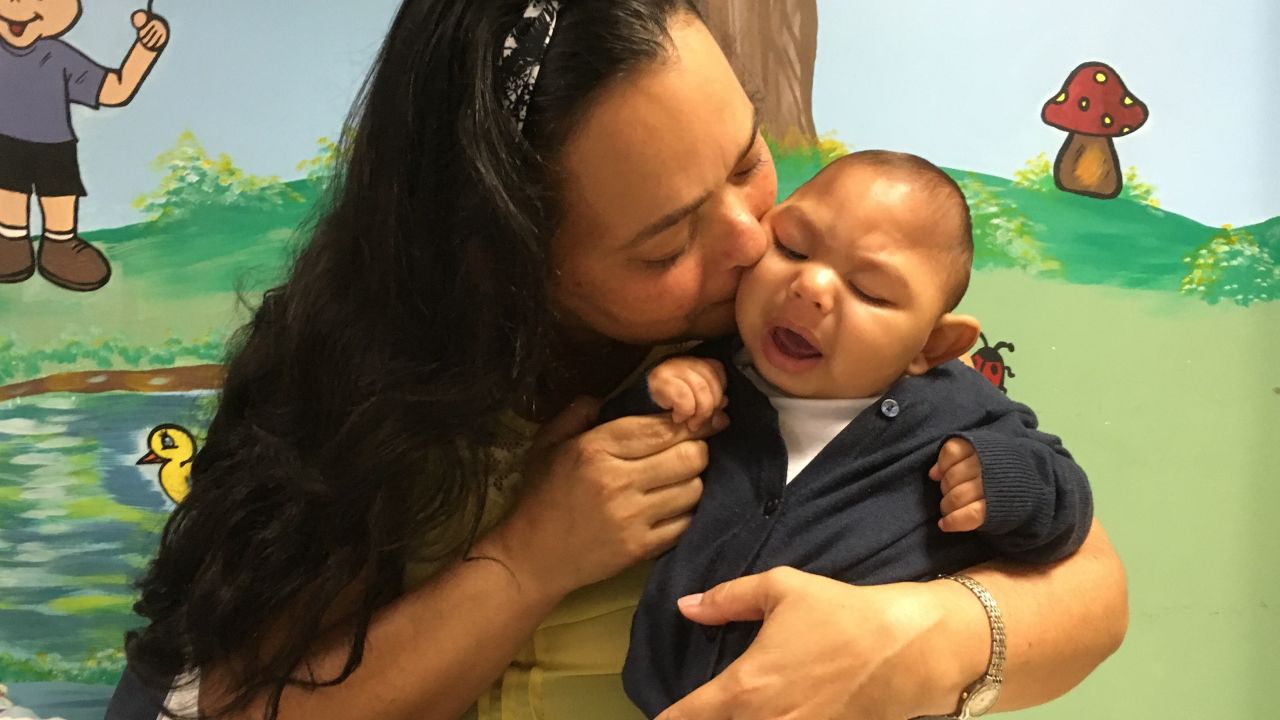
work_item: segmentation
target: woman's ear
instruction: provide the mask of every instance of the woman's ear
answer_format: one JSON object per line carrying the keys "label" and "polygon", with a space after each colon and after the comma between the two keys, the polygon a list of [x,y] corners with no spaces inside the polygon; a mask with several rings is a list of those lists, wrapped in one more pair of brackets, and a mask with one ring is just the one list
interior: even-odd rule
{"label": "woman's ear", "polygon": [[907,367],[907,375],[922,375],[937,366],[964,355],[976,343],[981,329],[979,321],[973,316],[947,313],[940,318],[931,332],[920,354],[915,357]]}

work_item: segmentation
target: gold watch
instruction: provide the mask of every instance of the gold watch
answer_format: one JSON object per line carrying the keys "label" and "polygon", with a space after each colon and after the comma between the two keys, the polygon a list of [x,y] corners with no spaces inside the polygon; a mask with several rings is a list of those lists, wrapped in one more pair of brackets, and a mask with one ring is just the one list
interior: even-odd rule
{"label": "gold watch", "polygon": [[990,660],[986,673],[970,685],[962,692],[957,710],[953,715],[944,716],[952,720],[966,720],[984,715],[995,705],[1001,690],[1006,652],[1006,640],[1003,620],[999,609],[993,597],[981,583],[965,575],[943,575],[940,577],[958,582],[974,593],[982,604],[987,615],[992,635]]}

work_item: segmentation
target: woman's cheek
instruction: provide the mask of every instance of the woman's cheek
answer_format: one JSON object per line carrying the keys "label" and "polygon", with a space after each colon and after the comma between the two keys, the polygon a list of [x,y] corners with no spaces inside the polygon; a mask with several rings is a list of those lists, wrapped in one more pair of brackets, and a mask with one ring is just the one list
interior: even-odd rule
{"label": "woman's cheek", "polygon": [[757,180],[750,187],[751,194],[749,202],[757,219],[761,219],[776,203],[778,190],[776,168],[771,161],[762,166],[757,174]]}
{"label": "woman's cheek", "polygon": [[698,305],[705,283],[699,262],[680,263],[666,273],[661,282],[652,285],[656,293],[655,304],[665,306],[677,315],[686,315]]}
{"label": "woman's cheek", "polygon": [[616,316],[629,318],[641,324],[663,324],[683,319],[696,303],[697,279],[690,279],[690,273],[677,266],[658,274],[650,272],[630,273],[625,277],[615,277],[608,287],[613,299],[612,303]]}

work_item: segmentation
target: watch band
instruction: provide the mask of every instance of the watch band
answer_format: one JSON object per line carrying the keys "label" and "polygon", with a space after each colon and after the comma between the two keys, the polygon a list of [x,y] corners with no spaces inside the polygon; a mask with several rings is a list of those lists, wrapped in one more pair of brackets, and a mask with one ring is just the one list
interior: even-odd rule
{"label": "watch band", "polygon": [[940,577],[960,583],[973,592],[982,604],[988,619],[992,636],[990,662],[984,675],[966,689],[962,695],[958,713],[950,717],[959,718],[968,718],[980,716],[993,706],[998,695],[1003,679],[1003,672],[1006,656],[1006,639],[1003,619],[995,599],[981,583],[966,575],[944,575]]}

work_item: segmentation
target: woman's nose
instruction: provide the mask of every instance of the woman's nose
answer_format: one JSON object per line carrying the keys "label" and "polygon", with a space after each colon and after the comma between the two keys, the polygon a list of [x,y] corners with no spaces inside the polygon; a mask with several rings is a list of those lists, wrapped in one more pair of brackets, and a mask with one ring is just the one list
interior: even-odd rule
{"label": "woman's nose", "polygon": [[834,304],[834,293],[839,279],[830,268],[810,264],[801,268],[791,287],[791,295],[807,305],[811,305],[824,314],[830,312]]}

